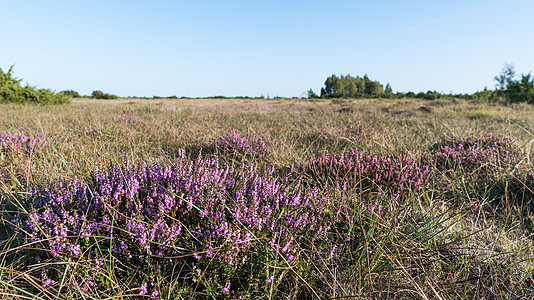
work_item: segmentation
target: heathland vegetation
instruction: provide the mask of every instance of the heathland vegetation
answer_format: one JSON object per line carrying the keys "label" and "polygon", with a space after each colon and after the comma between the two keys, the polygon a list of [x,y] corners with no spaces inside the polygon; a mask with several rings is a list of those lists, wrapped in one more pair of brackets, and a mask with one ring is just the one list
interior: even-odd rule
{"label": "heathland vegetation", "polygon": [[[0,293],[5,299],[194,299],[198,298],[265,299],[333,299],[356,298],[381,299],[531,299],[534,295],[534,177],[532,156],[534,129],[534,107],[530,106],[533,82],[529,74],[517,79],[512,67],[506,66],[497,79],[497,89],[483,91],[486,101],[428,92],[436,97],[407,98],[366,77],[329,76],[322,95],[305,99],[157,99],[106,100],[112,96],[75,99],[68,105],[20,105],[18,100],[0,107]],[[67,98],[80,96],[74,90],[54,94]]]}
{"label": "heathland vegetation", "polygon": [[5,298],[78,299],[273,298],[321,299],[352,297],[424,299],[477,298],[493,299],[533,297],[534,224],[532,209],[534,178],[531,159],[534,109],[527,104],[476,103],[470,100],[370,99],[336,101],[328,100],[120,100],[79,99],[66,106],[36,106],[4,104],[0,112],[0,183],[2,206],[0,287]]}

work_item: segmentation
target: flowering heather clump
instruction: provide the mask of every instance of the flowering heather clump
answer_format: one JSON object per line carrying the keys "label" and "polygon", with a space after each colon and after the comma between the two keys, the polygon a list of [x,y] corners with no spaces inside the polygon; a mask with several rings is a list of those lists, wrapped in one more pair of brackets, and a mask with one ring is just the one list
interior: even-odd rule
{"label": "flowering heather clump", "polygon": [[515,146],[515,141],[508,138],[498,138],[489,133],[486,136],[473,138],[466,137],[457,139],[449,137],[445,142],[436,146],[433,155],[437,167],[442,170],[451,170],[460,167],[468,171],[468,175],[476,172],[487,173],[491,171],[498,171],[508,167],[514,166],[518,161],[518,152]]}
{"label": "flowering heather clump", "polygon": [[320,136],[322,139],[329,140],[335,140],[340,139],[348,142],[352,144],[360,143],[362,141],[373,139],[376,135],[375,128],[369,125],[363,124],[360,122],[356,122],[348,125],[341,129],[323,129]]}
{"label": "flowering heather clump", "polygon": [[302,165],[301,171],[306,174],[317,180],[329,182],[333,179],[337,181],[343,181],[349,184],[359,185],[365,190],[377,190],[389,189],[393,191],[401,191],[411,189],[419,189],[428,185],[433,175],[431,166],[423,160],[423,161],[418,160],[415,156],[409,152],[401,155],[375,156],[369,153],[363,153],[354,148],[343,154],[337,155],[332,155],[328,153],[324,153],[319,157],[314,158],[311,162]]}
{"label": "flowering heather clump", "polygon": [[124,115],[117,116],[113,116],[112,119],[113,121],[118,122],[136,123],[137,123],[143,120],[139,119],[138,119],[134,117],[129,115],[123,114]]}
{"label": "flowering heather clump", "polygon": [[10,134],[3,132],[0,135],[0,153],[15,154],[33,154],[38,152],[46,146],[46,133],[39,135],[27,136],[23,133],[15,134]]}
{"label": "flowering heather clump", "polygon": [[254,134],[250,133],[245,136],[240,135],[233,129],[227,133],[214,141],[212,148],[219,153],[237,155],[235,154],[248,155],[255,155],[262,156],[266,154],[268,150],[267,144],[265,142],[263,136],[258,136]]}
{"label": "flowering heather clump", "polygon": [[[99,290],[106,290],[108,277],[100,276],[99,271],[112,261],[118,261],[119,265],[134,269],[112,268],[115,278],[122,278],[140,293],[156,297],[163,292],[155,290],[154,277],[174,278],[182,288],[196,286],[212,292],[236,295],[255,292],[250,290],[257,283],[272,280],[273,272],[279,272],[277,267],[290,265],[293,271],[300,271],[299,256],[303,248],[328,258],[335,245],[328,241],[328,230],[338,216],[331,216],[327,209],[328,197],[314,188],[306,189],[288,179],[276,179],[273,168],[262,175],[255,172],[252,166],[244,166],[236,170],[219,165],[216,157],[204,159],[200,156],[194,161],[185,160],[184,152],[180,150],[180,157],[173,165],[132,167],[127,165],[111,167],[106,173],[92,174],[87,184],[77,180],[61,181],[58,188],[42,188],[33,192],[33,210],[21,225],[28,234],[28,242],[40,244],[42,251],[37,251],[39,262],[59,262],[74,258],[88,263],[78,267],[85,268],[83,282],[92,282]],[[45,276],[49,285],[61,281],[61,271],[47,270]],[[262,284],[254,289],[264,289]],[[207,275],[207,280],[198,278]]]}

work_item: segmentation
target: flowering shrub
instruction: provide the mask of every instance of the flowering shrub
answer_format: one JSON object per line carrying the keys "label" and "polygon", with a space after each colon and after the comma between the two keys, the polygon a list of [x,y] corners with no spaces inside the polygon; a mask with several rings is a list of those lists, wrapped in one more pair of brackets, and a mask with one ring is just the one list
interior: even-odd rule
{"label": "flowering shrub", "polygon": [[[195,162],[186,160],[184,152],[180,151],[180,158],[174,164],[131,167],[127,164],[110,168],[107,172],[92,174],[86,184],[77,180],[60,182],[57,188],[44,187],[33,191],[32,204],[35,209],[19,224],[28,233],[27,242],[40,245],[37,260],[41,262],[60,262],[75,258],[83,269],[84,278],[74,278],[72,284],[84,283],[82,289],[98,289],[109,293],[109,277],[101,276],[99,270],[110,268],[116,277],[136,286],[138,294],[156,297],[163,294],[154,284],[155,278],[174,278],[181,289],[193,286],[218,294],[250,295],[256,290],[265,288],[265,284],[281,284],[273,281],[273,274],[280,271],[280,267],[290,265],[293,271],[286,278],[295,272],[305,274],[306,264],[301,263],[301,251],[312,251],[317,255],[332,255],[337,246],[328,239],[329,227],[339,219],[339,211],[335,214],[327,209],[328,196],[313,188],[307,189],[287,178],[276,179],[272,168],[262,175],[255,172],[252,166],[235,169],[219,165],[216,157],[206,158],[198,157]],[[54,269],[45,270],[42,276],[44,284],[53,285],[61,275],[60,264]],[[121,265],[112,269],[111,264]]]}
{"label": "flowering shrub", "polygon": [[46,133],[39,135],[27,136],[23,133],[15,134],[10,134],[3,132],[0,135],[0,153],[15,154],[33,154],[43,149],[46,145]]}
{"label": "flowering shrub", "polygon": [[449,137],[442,143],[434,147],[433,156],[435,162],[438,169],[445,170],[452,170],[460,167],[467,171],[468,176],[476,172],[484,174],[496,171],[501,171],[508,167],[514,166],[518,161],[518,151],[515,147],[515,141],[508,138],[498,138],[489,133],[486,136],[473,138],[465,137],[457,139]]}
{"label": "flowering shrub", "polygon": [[262,156],[266,154],[268,150],[268,148],[263,136],[260,136],[250,133],[245,136],[240,135],[233,129],[227,133],[214,141],[212,147],[213,150],[222,154],[243,155],[253,155]]}
{"label": "flowering shrub", "polygon": [[424,161],[419,161],[412,153],[407,153],[396,156],[392,155],[386,156],[375,156],[369,153],[363,153],[354,148],[345,153],[337,155],[332,155],[327,152],[323,153],[320,157],[313,158],[311,162],[301,165],[301,172],[320,182],[343,181],[349,184],[354,184],[359,185],[365,190],[379,190],[388,189],[394,191],[400,191],[412,189],[419,189],[428,185],[433,175],[431,166]]}

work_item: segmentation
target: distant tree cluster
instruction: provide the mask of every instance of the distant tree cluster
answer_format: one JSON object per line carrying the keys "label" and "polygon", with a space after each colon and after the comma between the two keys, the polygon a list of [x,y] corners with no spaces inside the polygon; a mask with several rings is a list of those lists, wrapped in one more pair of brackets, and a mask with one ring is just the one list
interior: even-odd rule
{"label": "distant tree cluster", "polygon": [[526,74],[521,74],[520,78],[516,75],[513,64],[506,64],[500,74],[494,78],[497,83],[495,91],[485,88],[472,94],[446,94],[435,91],[419,92],[420,93],[408,92],[398,92],[394,93],[389,83],[384,87],[380,82],[371,80],[366,75],[362,77],[353,77],[349,75],[343,75],[339,76],[333,75],[327,78],[319,96],[311,88],[307,92],[308,99],[323,98],[386,98],[391,99],[412,98],[429,100],[444,99],[463,99],[479,101],[492,101],[503,100],[507,102],[526,102],[534,105],[534,78],[530,73]]}
{"label": "distant tree cluster", "polygon": [[112,94],[105,93],[101,91],[97,90],[96,90],[92,92],[92,97],[98,99],[119,99],[119,96]]}
{"label": "distant tree cluster", "polygon": [[370,80],[366,74],[364,77],[353,77],[349,75],[343,75],[339,76],[333,75],[326,79],[325,85],[321,90],[321,98],[352,98],[373,97],[387,92],[391,93],[391,87],[387,83],[386,89],[377,81]]}

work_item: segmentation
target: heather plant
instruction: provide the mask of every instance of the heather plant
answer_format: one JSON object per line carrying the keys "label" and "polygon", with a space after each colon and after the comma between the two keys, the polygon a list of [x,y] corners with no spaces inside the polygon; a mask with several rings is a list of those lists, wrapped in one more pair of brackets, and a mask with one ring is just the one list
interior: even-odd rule
{"label": "heather plant", "polygon": [[46,133],[39,135],[26,135],[22,132],[17,134],[10,134],[3,131],[0,135],[0,162],[4,161],[8,162],[12,162],[13,158],[15,157],[27,155],[33,155],[45,149],[47,142],[46,137]]}
{"label": "heather plant", "polygon": [[139,119],[133,116],[125,114],[121,114],[123,115],[116,116],[112,116],[112,120],[115,122],[120,122],[133,123],[137,123],[143,120],[141,119]]}
{"label": "heather plant", "polygon": [[313,181],[325,184],[338,184],[341,182],[353,187],[357,187],[364,191],[378,192],[383,191],[400,192],[412,190],[418,190],[429,185],[433,175],[432,166],[423,158],[419,158],[415,154],[408,152],[403,154],[397,155],[376,156],[368,152],[362,152],[353,147],[348,152],[340,154],[331,154],[325,152],[319,156],[313,157],[311,161],[303,164],[300,168],[300,172]]}
{"label": "heather plant", "polygon": [[314,252],[313,259],[328,259],[335,251],[336,245],[328,241],[329,228],[338,220],[327,207],[328,196],[315,188],[305,189],[287,179],[275,179],[273,168],[261,176],[251,167],[244,166],[236,171],[227,166],[219,166],[216,158],[199,158],[195,161],[187,161],[182,150],[181,156],[174,164],[161,166],[155,165],[136,168],[125,165],[112,167],[108,172],[92,174],[87,184],[77,180],[61,181],[57,188],[43,188],[33,191],[29,205],[34,210],[20,222],[20,230],[27,232],[27,243],[35,245],[38,251],[33,252],[35,261],[39,264],[55,266],[41,268],[39,275],[44,285],[61,289],[60,276],[68,266],[62,262],[77,260],[78,276],[68,280],[67,285],[80,285],[82,293],[90,289],[112,296],[109,279],[101,275],[103,270],[110,270],[115,278],[122,278],[120,289],[136,290],[140,295],[146,294],[177,293],[177,290],[162,290],[157,287],[158,280],[172,280],[177,287],[190,293],[205,292],[215,295],[251,295],[295,280],[295,272],[301,276],[307,272],[308,265],[301,260],[302,251]]}
{"label": "heather plant", "polygon": [[28,186],[29,178],[35,175],[35,170],[33,167],[36,162],[43,159],[43,153],[47,151],[48,142],[46,133],[31,135],[27,135],[23,133],[11,134],[4,132],[0,132],[0,207],[3,207],[9,203],[3,199],[2,189],[12,189],[17,190]]}
{"label": "heather plant", "polygon": [[233,129],[220,137],[214,140],[208,150],[224,156],[239,157],[243,158],[246,157],[262,157],[266,155],[268,151],[268,147],[264,137],[256,134],[250,133],[244,136],[241,135]]}
{"label": "heather plant", "polygon": [[432,155],[438,169],[442,171],[460,169],[464,170],[466,175],[471,176],[476,174],[485,176],[503,172],[512,168],[518,163],[519,152],[515,144],[515,141],[509,138],[499,138],[490,133],[480,137],[462,137],[460,138],[448,137],[443,141],[434,146]]}
{"label": "heather plant", "polygon": [[[55,139],[46,146],[46,155],[17,154],[17,168],[31,170],[21,188],[0,181],[0,200],[2,204],[0,231],[0,291],[5,299],[186,299],[199,298],[330,299],[358,298],[377,299],[532,299],[534,283],[533,215],[526,205],[514,205],[509,199],[530,201],[533,177],[525,171],[533,168],[529,156],[524,156],[520,165],[492,169],[492,163],[471,176],[460,164],[441,167],[431,158],[436,149],[430,144],[447,132],[485,131],[516,140],[513,147],[528,154],[534,108],[526,104],[490,104],[442,99],[436,101],[371,99],[351,102],[351,113],[339,113],[340,104],[287,100],[272,101],[212,100],[153,101],[148,99],[113,102],[78,99],[68,106],[3,105],[0,111],[0,127],[7,131],[46,132]],[[212,141],[232,128],[237,132],[263,132],[270,138],[267,156],[249,155],[243,160],[235,155],[212,152],[193,161],[184,160],[179,147],[208,147],[198,141]],[[391,172],[397,174],[429,165],[433,173],[416,185],[409,175],[398,182],[390,175],[376,179],[390,162],[382,163],[384,157],[398,162],[411,149],[408,161]],[[332,124],[357,124],[380,124],[375,131],[381,137],[366,145],[367,136],[355,146],[340,137],[350,137]],[[124,112],[137,112],[151,126],[136,126],[110,118]],[[364,173],[346,167],[352,165],[369,165],[381,171]],[[472,176],[491,182],[483,192],[469,193],[479,183]],[[317,128],[326,128],[339,138],[320,139]],[[317,161],[325,149],[326,162],[304,170],[300,167]],[[349,158],[349,148],[356,146],[363,158]],[[432,114],[416,113],[421,106],[432,107]],[[488,113],[486,118],[469,117],[480,110]],[[502,197],[498,206],[488,205],[493,197]],[[326,225],[327,230],[316,230],[310,223]],[[274,223],[276,230],[253,224]],[[15,222],[19,231],[4,228]],[[454,186],[454,198],[444,193]],[[122,165],[126,154],[132,165]],[[401,109],[415,114],[395,114]],[[181,232],[172,238],[173,227]],[[165,199],[176,203],[170,209]]]}

